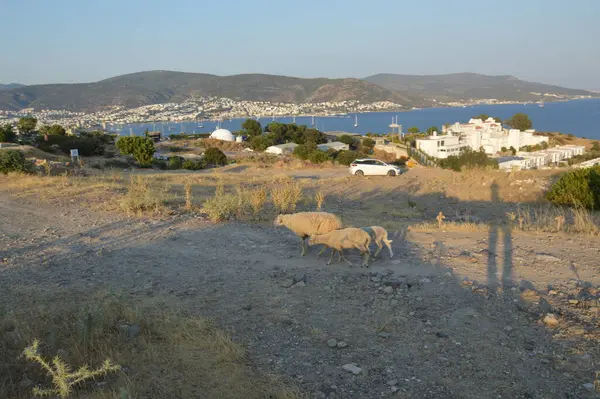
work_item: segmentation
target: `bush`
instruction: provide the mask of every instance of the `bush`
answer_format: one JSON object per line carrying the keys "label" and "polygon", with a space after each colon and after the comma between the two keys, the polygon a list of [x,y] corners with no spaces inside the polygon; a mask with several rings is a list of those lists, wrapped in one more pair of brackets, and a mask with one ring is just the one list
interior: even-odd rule
{"label": "bush", "polygon": [[19,151],[15,150],[7,149],[9,150],[0,150],[0,173],[6,175],[10,172],[24,172],[28,171],[29,167],[29,163],[25,158],[24,154]]}
{"label": "bush", "polygon": [[279,213],[291,213],[295,212],[297,204],[302,195],[302,190],[300,186],[297,182],[291,182],[291,181],[285,184],[279,184],[271,190],[271,195],[273,203]]}
{"label": "bush", "polygon": [[231,194],[221,194],[209,199],[204,202],[203,208],[213,222],[219,222],[228,220],[236,214],[238,209],[238,200],[236,196]]}
{"label": "bush", "polygon": [[439,164],[442,168],[455,170],[456,171],[460,171],[464,168],[484,168],[489,167],[494,169],[498,169],[498,165],[497,161],[489,158],[484,151],[475,151],[467,149],[458,156],[450,156],[446,159],[442,159]]}
{"label": "bush", "polygon": [[206,150],[204,154],[204,158],[203,158],[207,165],[213,165],[218,166],[227,164],[227,157],[222,151],[218,149],[213,147]]}
{"label": "bush", "polygon": [[191,160],[186,160],[182,163],[181,168],[188,170],[200,170],[204,168],[206,163],[202,161],[204,160],[197,161]]}
{"label": "bush", "polygon": [[143,137],[139,137],[121,137],[116,141],[116,146],[120,153],[126,155],[133,155],[136,161],[140,167],[148,167],[152,165],[153,154],[156,152],[152,138]]}
{"label": "bush", "polygon": [[589,209],[598,209],[600,206],[600,166],[595,166],[591,168],[579,169],[564,174],[551,188],[545,197],[551,202],[556,205],[562,205],[578,207],[583,207]]}
{"label": "bush", "polygon": [[[95,138],[77,137],[67,137],[58,144],[60,148],[64,153],[69,154],[71,149],[78,149],[79,155],[82,156],[94,156],[103,155],[105,150],[104,143],[100,140]],[[64,137],[62,136],[56,135],[53,137]]]}
{"label": "bush", "polygon": [[175,156],[171,156],[173,157],[169,157],[168,162],[168,169],[173,170],[177,170],[182,168],[183,160],[181,157]]}
{"label": "bush", "polygon": [[294,148],[294,155],[298,157],[298,158],[302,160],[306,160],[308,159],[311,152],[311,151],[306,145],[302,144]]}
{"label": "bush", "polygon": [[308,159],[313,163],[318,164],[323,163],[331,159],[330,154],[327,152],[319,150],[313,150],[309,155]]}
{"label": "bush", "polygon": [[355,145],[357,140],[353,137],[349,135],[343,135],[339,137],[338,141],[350,145],[348,146],[353,146]]}
{"label": "bush", "polygon": [[13,130],[11,125],[7,124],[5,126],[1,127],[0,128],[0,142],[6,142],[11,143],[9,142],[14,142],[16,138],[16,135]]}
{"label": "bush", "polygon": [[168,168],[167,162],[161,159],[153,159],[152,164],[153,167],[162,170],[164,170]]}
{"label": "bush", "polygon": [[251,138],[250,142],[250,146],[253,150],[258,151],[264,151],[270,146],[274,145],[274,140],[268,135],[259,135],[261,136],[256,136]]}

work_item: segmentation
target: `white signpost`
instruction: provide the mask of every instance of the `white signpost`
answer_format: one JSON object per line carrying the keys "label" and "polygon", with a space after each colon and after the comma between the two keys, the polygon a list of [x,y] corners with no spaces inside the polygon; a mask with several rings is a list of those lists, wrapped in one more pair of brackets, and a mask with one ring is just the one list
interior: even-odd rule
{"label": "white signpost", "polygon": [[[71,158],[74,165],[76,165],[75,160],[79,161],[79,154],[78,149],[71,149],[70,152]],[[79,165],[79,162],[77,162],[77,165]]]}

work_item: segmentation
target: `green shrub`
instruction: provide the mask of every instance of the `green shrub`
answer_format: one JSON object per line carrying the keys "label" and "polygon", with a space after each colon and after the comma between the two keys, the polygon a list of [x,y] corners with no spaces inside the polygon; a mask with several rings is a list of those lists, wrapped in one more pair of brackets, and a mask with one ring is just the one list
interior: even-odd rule
{"label": "green shrub", "polygon": [[358,154],[354,151],[350,150],[342,150],[337,156],[337,160],[340,164],[345,165],[350,165],[354,160],[358,158]]}
{"label": "green shrub", "polygon": [[174,157],[169,157],[168,162],[168,169],[173,170],[177,170],[182,168],[183,161],[182,158],[181,158],[177,156],[172,156]]}
{"label": "green shrub", "polygon": [[204,168],[205,167],[205,163],[201,160],[197,161],[191,160],[186,160],[182,163],[181,168],[188,170],[200,170]]}
{"label": "green shrub", "polygon": [[238,209],[238,199],[235,195],[229,194],[224,194],[220,195],[216,195],[212,198],[209,199],[204,202],[203,208],[213,222],[219,222],[228,220],[236,214]]}
{"label": "green shrub", "polygon": [[3,126],[0,126],[0,142],[14,142],[16,138],[16,134],[15,134],[11,125],[7,124]]}
{"label": "green shrub", "polygon": [[300,159],[302,160],[306,160],[308,159],[311,152],[311,151],[306,145],[302,144],[297,146],[294,149],[294,155]]}
{"label": "green shrub", "polygon": [[64,139],[58,144],[60,148],[64,153],[69,154],[71,149],[78,149],[79,155],[82,156],[92,156],[103,155],[105,148],[104,143],[100,140],[95,138],[83,137],[67,137],[56,135],[55,137],[64,137]]}
{"label": "green shrub", "polygon": [[220,150],[216,148],[210,148],[205,151],[204,155],[204,159],[207,165],[213,165],[218,166],[227,164],[227,158],[225,154]]}
{"label": "green shrub", "polygon": [[331,159],[329,153],[324,151],[318,150],[313,150],[309,155],[308,159],[313,163],[318,164],[323,163]]}
{"label": "green shrub", "polygon": [[10,172],[25,172],[29,170],[29,163],[25,158],[24,154],[19,151],[15,150],[8,149],[6,150],[0,150],[0,173],[6,175]]}
{"label": "green shrub", "polygon": [[583,207],[589,209],[598,209],[600,206],[600,166],[595,166],[591,168],[579,169],[565,173],[551,188],[545,197],[554,204],[579,207]]}
{"label": "green shrub", "polygon": [[161,159],[153,159],[152,161],[152,165],[153,167],[158,169],[163,170],[167,169],[167,162]]}
{"label": "green shrub", "polygon": [[463,167],[468,168],[484,168],[489,167],[494,169],[498,169],[498,165],[497,161],[489,158],[484,151],[475,151],[467,149],[457,156],[450,156],[446,159],[442,159],[439,164],[442,168],[455,170],[456,171],[461,171]]}
{"label": "green shrub", "polygon": [[152,139],[147,137],[137,137],[139,136],[132,137],[121,137],[116,141],[116,146],[120,153],[126,155],[133,155],[136,161],[140,167],[149,167],[152,165],[153,155],[155,151],[154,143]]}

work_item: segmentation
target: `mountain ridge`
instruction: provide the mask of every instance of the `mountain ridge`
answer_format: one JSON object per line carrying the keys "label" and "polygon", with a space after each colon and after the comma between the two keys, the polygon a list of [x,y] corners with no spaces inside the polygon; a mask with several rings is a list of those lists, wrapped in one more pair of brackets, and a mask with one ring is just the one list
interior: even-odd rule
{"label": "mountain ridge", "polygon": [[295,103],[332,102],[355,100],[365,103],[380,101],[390,101],[401,105],[406,108],[431,106],[441,103],[494,98],[509,101],[532,101],[557,99],[530,94],[532,91],[543,93],[552,92],[562,96],[599,95],[588,91],[524,81],[510,75],[491,76],[472,73],[437,75],[416,75],[376,74],[363,79],[349,78],[303,78],[264,74],[243,74],[224,76],[209,74],[159,70],[126,74],[88,83],[51,84],[22,86],[0,91],[0,110],[18,110],[23,108],[46,109],[64,109],[74,111],[95,111],[114,106],[129,108],[168,102],[179,102],[203,96],[224,97],[241,100]]}

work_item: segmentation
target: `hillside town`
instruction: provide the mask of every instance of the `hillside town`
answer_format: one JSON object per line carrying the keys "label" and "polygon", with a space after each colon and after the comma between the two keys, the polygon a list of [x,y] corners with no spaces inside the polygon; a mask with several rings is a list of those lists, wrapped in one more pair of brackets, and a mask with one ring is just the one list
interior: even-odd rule
{"label": "hillside town", "polygon": [[20,118],[26,116],[35,117],[41,124],[59,124],[66,127],[89,126],[104,122],[114,124],[125,124],[151,122],[173,122],[254,117],[289,116],[301,116],[306,115],[323,116],[350,113],[406,110],[402,105],[386,101],[381,101],[370,103],[362,103],[356,100],[335,102],[309,103],[277,103],[262,101],[240,101],[227,98],[203,97],[179,103],[171,103],[155,104],[134,108],[127,108],[120,106],[111,107],[92,113],[75,112],[64,110],[36,110],[32,108],[23,109],[19,111],[0,111],[0,124],[9,123],[15,123]]}

